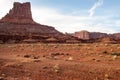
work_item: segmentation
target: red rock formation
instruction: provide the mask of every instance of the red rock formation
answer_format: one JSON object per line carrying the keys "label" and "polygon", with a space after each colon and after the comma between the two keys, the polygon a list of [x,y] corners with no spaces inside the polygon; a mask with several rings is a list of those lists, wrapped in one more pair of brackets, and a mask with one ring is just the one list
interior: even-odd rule
{"label": "red rock formation", "polygon": [[120,33],[115,33],[110,35],[112,39],[113,38],[117,40],[120,40]]}
{"label": "red rock formation", "polygon": [[31,8],[30,3],[30,2],[23,3],[15,2],[13,7],[9,12],[9,13],[5,15],[6,16],[2,18],[1,21],[5,22],[8,21],[6,22],[20,23],[31,23],[29,24],[34,23],[35,23],[32,18]]}
{"label": "red rock formation", "polygon": [[106,33],[94,32],[89,32],[84,30],[82,31],[73,33],[72,35],[75,37],[79,37],[77,38],[85,40],[93,39],[97,39],[102,38],[108,36]]}
{"label": "red rock formation", "polygon": [[72,34],[74,37],[78,37],[80,39],[86,40],[90,39],[90,36],[88,31],[82,30],[84,31],[76,32],[73,34]]}
{"label": "red rock formation", "polygon": [[50,42],[46,40],[49,40],[51,38],[57,39],[53,41],[58,42],[66,42],[66,40],[70,39],[69,37],[64,34],[63,34],[58,31],[53,27],[39,24],[34,21],[33,22],[32,16],[30,3],[29,2],[23,3],[21,3],[15,2],[13,7],[9,12],[9,13],[4,16],[0,21],[0,41],[3,40],[1,41],[5,42],[9,41],[14,40],[18,42],[21,41],[25,42],[27,41],[36,42],[34,41],[39,42]]}
{"label": "red rock formation", "polygon": [[94,32],[90,32],[89,36],[90,34],[90,39],[97,39],[101,38],[106,37],[109,35],[106,33]]}

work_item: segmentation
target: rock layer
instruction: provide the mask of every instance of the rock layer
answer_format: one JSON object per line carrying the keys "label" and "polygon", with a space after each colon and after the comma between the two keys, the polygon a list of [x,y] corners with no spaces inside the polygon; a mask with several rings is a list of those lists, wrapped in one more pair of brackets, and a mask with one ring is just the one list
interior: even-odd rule
{"label": "rock layer", "polygon": [[[49,38],[50,39],[53,38],[54,40],[52,41],[51,39],[51,42],[66,42],[66,40],[70,40],[71,38],[71,37],[65,36],[67,35],[61,33],[58,31],[53,27],[39,24],[35,22],[32,18],[31,7],[30,2],[23,3],[15,2],[13,7],[9,12],[9,13],[4,16],[0,21],[0,41],[7,42],[12,41],[10,42],[18,41],[16,42],[23,41],[29,41],[36,42],[34,41],[41,42],[50,42]],[[72,37],[72,41],[74,38]]]}
{"label": "rock layer", "polygon": [[84,31],[76,32],[73,34],[72,34],[74,37],[78,37],[80,39],[86,40],[90,39],[90,36],[88,31],[82,30]]}
{"label": "rock layer", "polygon": [[97,39],[102,38],[108,36],[106,33],[94,32],[90,32],[83,30],[82,31],[76,32],[72,34],[72,36],[77,37],[80,39],[86,40],[93,39]]}
{"label": "rock layer", "polygon": [[107,42],[116,43],[113,41],[117,41],[115,42],[120,43],[120,33],[109,34],[105,33],[95,32],[90,32],[84,30],[70,34],[73,36],[78,38],[82,40],[87,40],[87,42]]}
{"label": "rock layer", "polygon": [[35,23],[32,18],[31,7],[30,2],[23,3],[15,2],[13,7],[9,12],[9,13],[5,15],[6,16],[2,18],[1,21],[6,22],[20,23],[27,23],[32,24],[30,23]]}

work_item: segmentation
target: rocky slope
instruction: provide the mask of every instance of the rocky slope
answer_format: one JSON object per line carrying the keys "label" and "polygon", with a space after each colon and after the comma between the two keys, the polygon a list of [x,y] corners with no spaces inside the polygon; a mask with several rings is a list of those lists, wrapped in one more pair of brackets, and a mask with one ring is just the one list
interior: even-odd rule
{"label": "rocky slope", "polygon": [[120,33],[110,34],[103,33],[97,32],[89,32],[84,30],[82,31],[77,32],[70,34],[64,34],[58,31],[53,27],[45,25],[42,25],[34,21],[32,17],[31,7],[30,2],[23,3],[15,2],[12,9],[1,19],[0,20],[0,43],[9,42],[9,43],[24,42],[54,42],[71,43],[88,42],[96,42],[96,40],[101,41],[102,41],[102,38],[108,37],[111,39],[109,40],[114,40],[120,43]]}
{"label": "rocky slope", "polygon": [[[66,41],[71,39],[71,38],[75,39],[76,38],[66,36],[66,35],[61,33],[58,31],[53,27],[39,24],[34,21],[32,17],[31,8],[30,2],[23,3],[15,2],[12,9],[0,20],[0,40],[3,42],[12,42],[10,41],[15,42],[13,41],[17,42],[21,42],[22,40],[22,42],[26,41],[37,42],[35,41],[42,42],[49,42],[53,40],[53,42],[66,42]],[[47,41],[48,40],[50,41]]]}

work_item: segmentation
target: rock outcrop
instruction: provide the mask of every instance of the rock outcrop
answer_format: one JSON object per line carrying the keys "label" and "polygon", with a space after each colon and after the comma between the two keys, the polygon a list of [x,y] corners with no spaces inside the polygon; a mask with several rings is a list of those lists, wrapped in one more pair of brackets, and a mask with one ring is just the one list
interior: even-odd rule
{"label": "rock outcrop", "polygon": [[[35,42],[35,41],[40,42],[67,42],[65,41],[70,39],[70,38],[66,36],[67,35],[61,33],[58,31],[53,27],[39,24],[34,21],[32,17],[31,8],[30,2],[23,3],[15,2],[13,7],[0,21],[0,41],[7,42],[11,41],[12,42],[19,42],[23,41],[24,42],[28,41]],[[52,40],[48,40],[50,39],[52,38]]]}
{"label": "rock outcrop", "polygon": [[71,35],[80,39],[81,39],[81,42],[85,42],[92,43],[96,42],[107,43],[120,43],[120,33],[109,34],[105,33],[95,32],[90,32],[83,30],[82,31],[76,32],[71,34]]}
{"label": "rock outcrop", "polygon": [[89,36],[90,34],[90,39],[96,39],[103,38],[108,36],[108,34],[106,33],[94,32],[90,32]]}
{"label": "rock outcrop", "polygon": [[120,40],[120,33],[113,33],[115,34],[111,34],[110,37],[115,39],[116,40]]}
{"label": "rock outcrop", "polygon": [[77,37],[80,39],[85,40],[93,39],[97,39],[102,38],[108,36],[106,33],[94,32],[90,32],[83,30],[82,31],[76,32],[72,34],[72,36]]}
{"label": "rock outcrop", "polygon": [[76,32],[73,34],[71,34],[75,37],[78,37],[80,39],[86,40],[90,39],[90,35],[88,34],[91,34],[87,31],[83,30],[84,31]]}
{"label": "rock outcrop", "polygon": [[72,43],[89,42],[95,42],[100,41],[104,42],[117,41],[115,42],[120,43],[120,33],[110,34],[103,33],[97,32],[89,32],[84,30],[79,32],[77,32],[70,34],[64,34],[58,31],[53,27],[45,25],[42,25],[34,21],[32,17],[31,7],[30,2],[23,3],[15,2],[12,9],[1,19],[0,20],[0,43],[9,42],[9,43],[24,42],[51,42],[68,43]]}
{"label": "rock outcrop", "polygon": [[18,23],[29,23],[30,24],[35,23],[32,18],[31,7],[30,2],[23,3],[15,2],[12,9],[10,10],[8,14],[4,15],[6,16],[2,18],[1,21],[4,22]]}

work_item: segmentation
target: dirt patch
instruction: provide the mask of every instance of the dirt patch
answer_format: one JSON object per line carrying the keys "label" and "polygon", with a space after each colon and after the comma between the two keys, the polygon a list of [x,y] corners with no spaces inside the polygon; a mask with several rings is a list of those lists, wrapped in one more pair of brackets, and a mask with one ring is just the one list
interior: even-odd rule
{"label": "dirt patch", "polygon": [[50,80],[119,80],[120,72],[120,63],[119,65],[120,57],[118,54],[119,54],[120,50],[119,48],[120,46],[119,44],[4,44],[0,45],[0,78],[2,78],[6,80]]}

